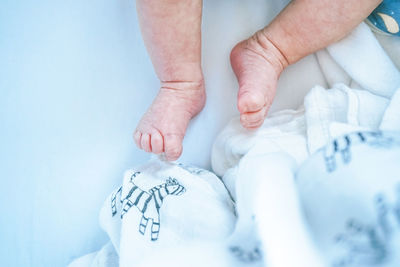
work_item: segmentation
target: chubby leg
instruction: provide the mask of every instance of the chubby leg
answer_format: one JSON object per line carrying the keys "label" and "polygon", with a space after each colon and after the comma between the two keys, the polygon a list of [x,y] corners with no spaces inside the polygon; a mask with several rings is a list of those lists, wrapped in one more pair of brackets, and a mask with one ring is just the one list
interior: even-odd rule
{"label": "chubby leg", "polygon": [[205,94],[201,64],[201,22],[202,0],[137,0],[137,9],[143,37],[146,46],[161,84],[161,88],[157,96],[148,110],[141,119],[134,134],[134,139],[138,147],[148,152],[159,154],[163,152],[168,160],[176,160],[182,152],[182,143],[189,121],[203,108],[205,101]]}
{"label": "chubby leg", "polygon": [[246,128],[258,128],[262,124],[275,95],[278,78],[285,67],[312,53],[329,45],[344,37],[361,22],[377,7],[381,0],[370,0],[366,1],[352,0],[293,0],[268,26],[257,32],[248,39],[241,42],[235,46],[231,53],[231,64],[239,82],[238,107],[241,114],[241,123]]}

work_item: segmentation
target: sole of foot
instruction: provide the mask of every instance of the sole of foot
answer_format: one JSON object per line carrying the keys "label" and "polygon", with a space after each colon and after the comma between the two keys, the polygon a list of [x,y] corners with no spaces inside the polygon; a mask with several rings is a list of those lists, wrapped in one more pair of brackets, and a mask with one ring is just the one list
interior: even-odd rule
{"label": "sole of foot", "polygon": [[232,68],[238,80],[239,88],[237,105],[240,113],[240,119],[242,126],[248,129],[256,129],[262,125],[275,95],[278,79],[280,74],[287,65],[285,59],[280,53],[278,49],[260,31],[248,39],[237,44],[232,50],[230,57]]}

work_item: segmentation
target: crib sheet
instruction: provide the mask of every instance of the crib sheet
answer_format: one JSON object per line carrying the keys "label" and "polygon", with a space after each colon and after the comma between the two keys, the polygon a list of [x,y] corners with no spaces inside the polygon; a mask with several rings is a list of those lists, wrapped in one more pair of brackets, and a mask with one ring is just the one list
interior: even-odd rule
{"label": "crib sheet", "polygon": [[[0,167],[2,171],[0,233],[3,245],[0,250],[0,266],[64,266],[74,258],[99,249],[106,241],[106,237],[99,227],[97,216],[105,196],[117,185],[124,170],[148,160],[149,155],[135,148],[131,136],[132,131],[157,92],[158,83],[141,38],[136,18],[134,1],[123,0],[117,1],[100,0],[96,1],[4,0],[0,12],[0,99]],[[212,143],[216,135],[233,116],[238,114],[236,108],[237,83],[229,63],[229,52],[234,45],[270,21],[288,1],[272,0],[231,0],[219,1],[205,0],[203,16],[203,63],[208,99],[205,109],[192,121],[184,141],[184,153],[179,161],[210,169],[210,156]],[[295,108],[303,102],[304,96],[313,85],[327,86],[327,82],[319,69],[316,55],[311,55],[285,70],[280,79],[276,100],[271,109]]]}

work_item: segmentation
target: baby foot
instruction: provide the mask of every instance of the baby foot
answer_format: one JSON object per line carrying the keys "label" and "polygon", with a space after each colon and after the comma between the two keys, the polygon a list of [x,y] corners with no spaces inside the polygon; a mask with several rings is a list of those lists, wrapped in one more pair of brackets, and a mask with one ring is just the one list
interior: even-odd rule
{"label": "baby foot", "polygon": [[239,43],[234,47],[231,53],[231,65],[239,83],[238,101],[237,103],[240,114],[240,120],[243,127],[250,129],[257,128],[261,126],[269,108],[272,103],[275,93],[279,76],[282,71],[288,64],[286,59],[270,40],[268,39],[262,31],[259,31],[250,38]]}
{"label": "baby foot", "polygon": [[202,80],[201,82],[163,82],[160,91],[150,107],[143,116],[134,133],[134,139],[137,146],[147,152],[158,154],[165,152],[166,159],[172,161],[178,159],[182,152],[182,142],[190,119],[200,112],[205,103],[205,92]]}

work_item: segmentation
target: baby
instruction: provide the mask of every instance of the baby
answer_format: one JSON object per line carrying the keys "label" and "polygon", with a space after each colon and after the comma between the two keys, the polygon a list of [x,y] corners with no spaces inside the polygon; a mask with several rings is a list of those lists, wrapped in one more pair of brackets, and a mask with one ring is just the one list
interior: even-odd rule
{"label": "baby", "polygon": [[[175,160],[182,154],[182,143],[189,121],[202,110],[206,99],[201,63],[201,24],[202,0],[137,0],[137,7],[143,38],[161,85],[160,91],[151,106],[142,118],[134,133],[134,139],[138,147],[148,152],[159,154],[164,152],[167,160]],[[239,84],[239,89],[237,101],[242,126],[248,129],[255,129],[261,126],[274,98],[278,79],[281,73],[288,65],[341,39],[369,15],[379,4],[382,0],[293,0],[271,23],[234,47],[230,57],[232,67]]]}

